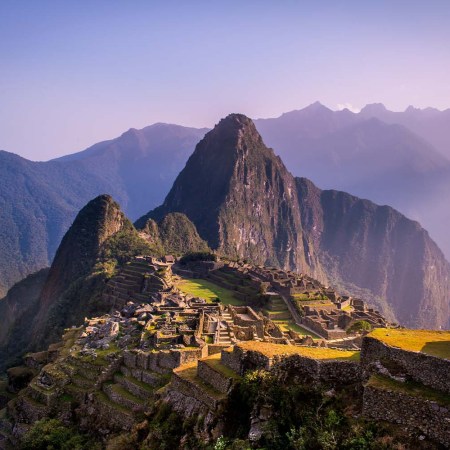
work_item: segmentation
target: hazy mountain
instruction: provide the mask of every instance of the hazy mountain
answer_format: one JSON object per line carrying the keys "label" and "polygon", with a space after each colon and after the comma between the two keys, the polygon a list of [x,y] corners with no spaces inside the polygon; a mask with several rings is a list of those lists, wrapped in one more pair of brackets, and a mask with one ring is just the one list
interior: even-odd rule
{"label": "hazy mountain", "polygon": [[266,147],[251,120],[241,115],[233,114],[221,121],[198,145],[162,205],[137,221],[136,226],[143,226],[149,217],[159,219],[172,212],[183,212],[195,224],[201,237],[214,249],[227,255],[250,259],[257,263],[272,264],[309,273],[325,282],[331,281],[346,290],[359,293],[365,292],[370,299],[389,313],[389,309],[404,325],[433,327],[446,326],[449,316],[450,268],[441,251],[417,222],[411,221],[390,207],[383,207],[347,194],[334,191],[320,191],[310,182],[300,179],[296,181],[273,151]]}
{"label": "hazy mountain", "polygon": [[156,124],[141,130],[132,129],[116,139],[97,144],[85,151],[47,162],[32,162],[11,153],[0,151],[0,256],[0,298],[16,282],[39,269],[49,265],[62,238],[82,206],[97,195],[107,192],[118,200],[128,215],[134,219],[147,210],[158,205],[167,193],[173,181],[205,130],[187,128],[175,125]]}
{"label": "hazy mountain", "polygon": [[379,103],[366,105],[359,114],[363,118],[377,118],[388,124],[399,124],[403,125],[411,131],[422,137],[428,141],[438,150],[444,155],[450,158],[450,108],[443,111],[432,108],[421,109],[410,106],[403,112],[395,112],[387,110],[384,105]]}
{"label": "hazy mountain", "polygon": [[81,152],[70,155],[57,159],[66,163],[77,161],[81,164],[91,173],[96,175],[99,179],[113,181],[117,193],[110,192],[118,200],[129,217],[135,219],[150,207],[157,206],[168,192],[175,178],[192,152],[196,144],[206,133],[207,129],[188,128],[176,125],[158,123],[140,130],[130,129],[118,138],[112,140],[99,143]]}
{"label": "hazy mountain", "polygon": [[[450,210],[444,201],[450,194],[450,162],[425,139],[402,125],[385,123],[373,117],[367,111],[387,110],[380,107],[367,109],[357,115],[347,110],[333,112],[318,102],[304,109],[284,114],[278,118],[256,120],[255,124],[266,142],[280,154],[289,169],[296,175],[305,176],[322,188],[343,190],[378,203],[391,205],[409,217],[420,221],[428,230],[446,254],[450,256],[450,237],[444,224],[450,220]],[[395,118],[404,113],[392,113]],[[443,112],[440,120],[447,116]],[[450,130],[450,119],[446,126]]]}

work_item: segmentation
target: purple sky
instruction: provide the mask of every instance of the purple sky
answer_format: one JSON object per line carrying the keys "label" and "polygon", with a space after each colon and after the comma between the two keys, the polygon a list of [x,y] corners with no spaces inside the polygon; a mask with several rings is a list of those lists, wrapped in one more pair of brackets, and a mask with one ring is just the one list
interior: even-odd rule
{"label": "purple sky", "polygon": [[272,117],[293,109],[299,109],[317,100],[333,109],[346,104],[358,109],[368,103],[382,102],[391,110],[402,110],[411,104],[417,107],[433,106],[443,110],[450,106],[450,0],[301,1],[128,1],[104,0],[48,1],[1,0],[0,8],[0,148],[39,161],[80,150],[98,141],[115,137],[130,127],[140,128],[158,121],[195,126],[211,126],[230,112],[241,112],[253,117]]}

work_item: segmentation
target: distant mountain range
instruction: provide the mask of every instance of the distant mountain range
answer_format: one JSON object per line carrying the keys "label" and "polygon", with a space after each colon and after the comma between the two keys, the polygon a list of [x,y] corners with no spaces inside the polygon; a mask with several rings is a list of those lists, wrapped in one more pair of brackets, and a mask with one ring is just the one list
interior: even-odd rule
{"label": "distant mountain range", "polygon": [[[293,174],[309,178],[320,187],[344,190],[379,203],[392,205],[411,218],[420,219],[446,254],[450,256],[450,238],[446,230],[450,212],[445,200],[450,192],[450,164],[447,160],[450,124],[449,111],[407,109],[404,113],[393,113],[378,105],[369,105],[356,115],[347,110],[334,112],[317,103],[301,110],[287,113],[276,119],[258,119],[255,123],[266,144],[274,148]],[[0,151],[0,215],[1,219],[0,240],[0,296],[15,283],[34,271],[49,265],[64,233],[69,227],[79,209],[91,199],[102,193],[109,193],[120,203],[125,213],[133,220],[160,204],[197,143],[208,130],[161,124],[156,124],[141,130],[131,129],[116,139],[97,144],[84,151],[43,163],[32,162],[10,153]]]}
{"label": "distant mountain range", "polygon": [[189,128],[174,125],[156,124],[140,130],[131,129],[116,139],[99,143],[82,152],[47,162],[32,162],[11,153],[0,151],[0,267],[0,297],[16,282],[39,269],[49,265],[63,236],[79,211],[89,200],[103,193],[109,193],[119,201],[127,215],[134,219],[147,210],[158,205],[162,200],[193,149],[206,130]]}

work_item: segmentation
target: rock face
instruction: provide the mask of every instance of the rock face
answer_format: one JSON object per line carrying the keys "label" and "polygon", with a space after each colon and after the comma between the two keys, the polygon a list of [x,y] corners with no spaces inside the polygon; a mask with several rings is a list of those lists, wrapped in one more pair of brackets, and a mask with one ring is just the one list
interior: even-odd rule
{"label": "rock face", "polygon": [[306,241],[302,239],[300,213],[296,192],[295,180],[272,150],[265,146],[252,121],[243,115],[232,114],[220,122],[197,146],[195,151],[176,180],[163,205],[142,218],[136,224],[142,226],[149,217],[160,220],[169,212],[182,212],[195,224],[200,235],[213,248],[226,255],[242,258],[249,258],[260,264],[273,265],[288,269],[312,270],[316,267],[313,252]]}
{"label": "rock face", "polygon": [[356,114],[347,110],[333,111],[317,102],[301,110],[288,112],[277,118],[255,120],[256,126],[266,143],[280,155],[287,167],[294,175],[308,178],[323,189],[335,189],[351,193],[362,198],[367,198],[379,204],[388,204],[409,217],[419,221],[429,232],[446,256],[450,259],[450,238],[447,227],[450,217],[447,201],[450,191],[450,163],[448,159],[450,147],[450,110],[442,111],[429,109],[421,110],[409,108],[404,112],[390,112],[382,105],[369,105]]}
{"label": "rock face", "polygon": [[137,221],[142,227],[149,217],[161,221],[168,213],[183,212],[195,225],[200,235],[214,249],[230,257],[248,258],[257,263],[305,272],[325,283],[331,283],[346,292],[366,298],[378,307],[392,320],[399,320],[403,325],[434,328],[449,326],[450,267],[440,250],[418,223],[408,219],[390,207],[381,206],[338,191],[321,191],[305,178],[295,180],[272,150],[266,147],[250,119],[238,114],[232,114],[218,124],[199,144],[175,182],[163,205]]}
{"label": "rock face", "polygon": [[372,301],[384,310],[390,309],[400,323],[413,327],[436,328],[449,326],[450,306],[449,299],[450,285],[449,280],[450,268],[442,253],[419,223],[410,220],[389,206],[379,206],[367,200],[363,200],[343,192],[329,190],[321,191],[310,181],[304,178],[296,179],[301,208],[302,220],[305,232],[317,251],[320,262],[330,279],[346,290],[351,291],[356,286],[370,291]]}

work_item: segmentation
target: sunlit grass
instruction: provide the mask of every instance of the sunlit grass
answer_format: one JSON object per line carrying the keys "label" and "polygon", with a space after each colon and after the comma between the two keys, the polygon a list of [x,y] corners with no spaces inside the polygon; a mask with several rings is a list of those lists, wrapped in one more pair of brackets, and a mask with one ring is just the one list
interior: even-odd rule
{"label": "sunlit grass", "polygon": [[398,347],[407,350],[420,352],[441,358],[450,359],[450,331],[417,330],[405,329],[393,329],[377,328],[367,336],[375,338],[391,346]]}
{"label": "sunlit grass", "polygon": [[177,283],[177,287],[186,294],[204,299],[210,304],[214,299],[219,298],[223,304],[227,305],[228,304],[239,306],[243,304],[242,302],[234,297],[232,291],[217,285],[208,280],[183,278],[180,282]]}
{"label": "sunlit grass", "polygon": [[249,341],[244,342],[240,342],[237,346],[245,350],[258,352],[270,358],[279,355],[293,355],[297,354],[308,358],[322,360],[342,360],[359,361],[360,357],[360,351],[355,351],[341,350],[318,347],[307,347],[288,345],[265,343],[267,342]]}

